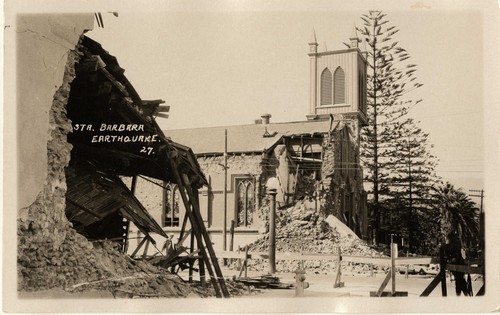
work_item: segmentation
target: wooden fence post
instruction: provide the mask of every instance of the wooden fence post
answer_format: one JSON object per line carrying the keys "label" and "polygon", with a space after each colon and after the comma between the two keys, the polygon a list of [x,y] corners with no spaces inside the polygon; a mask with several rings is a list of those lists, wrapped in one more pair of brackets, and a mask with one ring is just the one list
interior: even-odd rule
{"label": "wooden fence post", "polygon": [[[374,265],[373,263],[374,262],[370,263],[370,277],[374,277]],[[371,256],[373,259],[374,255],[373,249],[371,249],[371,250]]]}
{"label": "wooden fence post", "polygon": [[391,243],[391,282],[392,286],[391,291],[391,295],[394,296],[396,292],[396,277],[395,279],[396,272],[395,259],[397,258],[398,252],[398,248],[397,243]]}
{"label": "wooden fence post", "polygon": [[445,249],[444,245],[441,245],[440,250],[440,272],[442,272],[441,284],[442,296],[447,296],[446,276],[446,264]]}

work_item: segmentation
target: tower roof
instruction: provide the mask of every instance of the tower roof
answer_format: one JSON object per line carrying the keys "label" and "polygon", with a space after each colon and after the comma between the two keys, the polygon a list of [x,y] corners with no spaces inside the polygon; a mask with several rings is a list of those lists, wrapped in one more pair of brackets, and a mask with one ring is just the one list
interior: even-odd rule
{"label": "tower roof", "polygon": [[309,43],[310,44],[317,44],[317,41],[315,31],[313,27],[312,31],[311,36]]}
{"label": "tower roof", "polygon": [[358,36],[356,26],[354,22],[353,24],[353,28],[352,33],[350,38],[351,44],[351,48],[358,48],[361,41],[359,37]]}
{"label": "tower roof", "polygon": [[353,27],[350,39],[359,39],[357,32],[357,31],[355,23],[353,23]]}

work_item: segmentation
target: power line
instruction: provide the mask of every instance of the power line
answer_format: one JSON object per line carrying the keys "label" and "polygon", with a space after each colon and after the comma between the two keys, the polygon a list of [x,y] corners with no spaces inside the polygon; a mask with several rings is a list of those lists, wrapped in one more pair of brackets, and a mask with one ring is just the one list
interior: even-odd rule
{"label": "power line", "polygon": [[475,114],[479,114],[483,112],[478,111],[474,111],[472,112],[467,112],[455,113],[439,115],[431,116],[413,117],[415,119],[432,118],[441,118],[451,116],[466,115]]}
{"label": "power line", "polygon": [[436,170],[436,172],[442,172],[457,173],[485,173],[482,171],[444,171],[444,170],[442,171]]}
{"label": "power line", "polygon": [[476,146],[460,145],[455,145],[439,144],[434,144],[434,146],[445,147],[458,147],[475,148],[481,148],[484,146]]}

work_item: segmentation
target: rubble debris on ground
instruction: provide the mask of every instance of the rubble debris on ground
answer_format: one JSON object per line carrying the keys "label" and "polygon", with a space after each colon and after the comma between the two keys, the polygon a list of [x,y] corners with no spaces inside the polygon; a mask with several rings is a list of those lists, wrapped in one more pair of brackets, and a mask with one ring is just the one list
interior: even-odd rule
{"label": "rubble debris on ground", "polygon": [[282,283],[278,277],[270,275],[262,275],[257,277],[253,277],[239,278],[234,280],[234,281],[242,283],[247,286],[255,288],[278,289],[289,289],[293,287],[293,284],[286,283]]}
{"label": "rubble debris on ground", "polygon": [[[343,223],[332,215],[326,216],[320,214],[315,211],[312,203],[306,200],[302,200],[289,208],[277,209],[276,222],[276,251],[284,253],[308,253],[337,254],[340,248],[342,255],[351,255],[371,257],[372,253],[376,258],[383,255],[379,252],[371,248]],[[284,272],[292,272],[302,266],[306,270],[318,273],[325,273],[337,271],[339,261],[324,261],[320,260],[306,261],[289,261],[277,260],[276,265],[277,271]],[[369,274],[371,268],[369,264],[365,264],[342,262],[342,272],[356,274]],[[268,250],[269,235],[265,233],[260,239],[249,245],[249,252],[264,252]],[[248,269],[265,271],[268,267],[265,260],[248,260]],[[373,266],[375,270],[385,270],[387,267]],[[234,263],[234,268],[239,264]]]}

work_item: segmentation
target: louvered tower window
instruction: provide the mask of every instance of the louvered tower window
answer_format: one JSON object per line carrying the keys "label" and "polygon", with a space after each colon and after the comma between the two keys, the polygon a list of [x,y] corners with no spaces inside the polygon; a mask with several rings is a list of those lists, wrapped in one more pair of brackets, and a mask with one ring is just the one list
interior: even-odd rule
{"label": "louvered tower window", "polygon": [[335,72],[334,75],[334,104],[344,104],[345,102],[345,74],[342,68],[338,67]]}
{"label": "louvered tower window", "polygon": [[332,103],[332,92],[333,84],[332,75],[331,71],[327,68],[322,72],[321,77],[321,105],[331,105]]}

